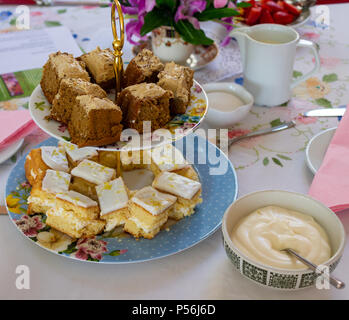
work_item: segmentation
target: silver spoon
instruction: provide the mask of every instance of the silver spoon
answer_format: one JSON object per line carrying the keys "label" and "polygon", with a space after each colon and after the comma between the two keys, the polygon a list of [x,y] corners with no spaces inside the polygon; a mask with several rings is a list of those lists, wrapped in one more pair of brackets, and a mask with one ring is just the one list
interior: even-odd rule
{"label": "silver spoon", "polygon": [[[309,261],[301,256],[296,252],[293,250],[289,248],[284,249],[282,250],[285,251],[290,254],[294,256],[299,260],[309,267],[311,269],[314,271],[319,271],[322,275],[324,272],[319,269],[318,266]],[[341,289],[345,287],[345,283],[329,275],[328,275],[330,283],[336,288],[339,289]]]}
{"label": "silver spoon", "polygon": [[256,136],[263,135],[267,134],[284,130],[290,128],[294,127],[297,124],[293,121],[289,121],[291,122],[286,122],[280,125],[270,128],[260,130],[252,132],[239,136],[233,138],[229,140],[228,145],[229,146],[238,141],[245,138],[248,138]]}

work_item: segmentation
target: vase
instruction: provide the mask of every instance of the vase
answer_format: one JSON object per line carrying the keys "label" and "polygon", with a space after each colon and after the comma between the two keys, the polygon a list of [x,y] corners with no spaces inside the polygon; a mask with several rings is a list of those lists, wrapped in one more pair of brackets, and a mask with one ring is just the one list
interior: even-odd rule
{"label": "vase", "polygon": [[173,27],[166,26],[162,26],[152,31],[152,49],[155,55],[159,57],[161,61],[166,62],[174,61],[175,63],[182,64],[189,58],[194,49],[194,45],[183,40],[179,34]]}

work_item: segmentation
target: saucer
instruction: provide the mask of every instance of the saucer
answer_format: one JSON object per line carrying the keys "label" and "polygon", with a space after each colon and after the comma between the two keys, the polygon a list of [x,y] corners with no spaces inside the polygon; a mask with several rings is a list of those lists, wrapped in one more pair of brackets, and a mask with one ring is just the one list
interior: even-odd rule
{"label": "saucer", "polygon": [[24,141],[24,139],[20,139],[8,147],[3,150],[0,150],[0,164],[6,161],[18,151],[22,145]]}
{"label": "saucer", "polygon": [[338,127],[333,127],[335,128],[330,128],[319,133],[312,138],[309,142],[306,148],[306,163],[309,169],[315,174],[319,169],[322,163],[329,145],[337,128]]}
{"label": "saucer", "polygon": [[[217,44],[213,42],[213,44],[208,46],[202,45],[196,45],[193,52],[185,62],[184,66],[189,67],[195,71],[203,68],[206,66],[218,57],[219,49]],[[151,41],[151,37],[150,35],[146,41],[140,41],[140,45],[135,45],[132,49],[133,54],[136,55],[143,49],[147,49],[152,50]]]}

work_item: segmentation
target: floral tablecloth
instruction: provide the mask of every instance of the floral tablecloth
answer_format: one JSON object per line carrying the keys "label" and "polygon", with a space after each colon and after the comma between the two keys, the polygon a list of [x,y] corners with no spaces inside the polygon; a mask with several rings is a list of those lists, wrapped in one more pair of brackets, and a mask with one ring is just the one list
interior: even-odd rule
{"label": "floral tablecloth", "polygon": [[[321,69],[318,74],[304,82],[294,89],[293,98],[286,105],[270,108],[254,107],[246,118],[229,130],[229,137],[271,126],[275,126],[284,121],[295,120],[297,127],[281,132],[241,141],[233,145],[229,151],[229,157],[238,172],[239,196],[262,189],[283,189],[307,193],[313,176],[305,164],[305,148],[310,139],[318,132],[338,125],[338,118],[303,118],[300,113],[315,108],[328,108],[346,105],[349,101],[349,44],[345,26],[347,21],[345,12],[349,13],[349,5],[330,6],[330,25],[324,28],[312,19],[304,26],[299,29],[302,38],[314,40],[320,46]],[[65,7],[45,8],[31,7],[31,28],[56,26],[62,24],[69,28],[80,47],[85,51],[93,49],[98,45],[102,47],[110,46],[111,38],[109,23],[110,9],[99,7]],[[232,42],[228,48],[221,48],[221,56],[211,65],[196,73],[196,78],[203,83],[217,80],[243,82],[237,44]],[[47,135],[38,129],[26,138],[24,146],[17,154],[0,166],[0,206],[4,204],[3,193],[7,176],[17,159],[35,145],[47,138]],[[304,49],[299,49],[294,69],[295,79],[313,67],[312,55]],[[0,32],[14,30],[14,7],[0,7]],[[211,292],[195,295],[187,294],[182,297],[223,298],[236,297],[220,281],[221,286],[216,295]],[[0,103],[0,111],[26,108],[28,99],[20,99]],[[214,240],[206,240],[203,246],[209,251],[215,241],[219,241],[215,235]],[[210,31],[219,39],[221,31],[208,24]],[[125,59],[132,57],[131,46],[127,45],[125,49]],[[240,298],[258,297],[257,293],[245,294]],[[217,289],[217,283],[209,286]],[[128,293],[122,297],[134,297]],[[270,298],[278,296],[270,294]],[[170,293],[167,297],[173,297]],[[241,283],[240,288],[245,286]],[[165,297],[159,294],[158,297]],[[307,298],[306,294],[302,297]]]}

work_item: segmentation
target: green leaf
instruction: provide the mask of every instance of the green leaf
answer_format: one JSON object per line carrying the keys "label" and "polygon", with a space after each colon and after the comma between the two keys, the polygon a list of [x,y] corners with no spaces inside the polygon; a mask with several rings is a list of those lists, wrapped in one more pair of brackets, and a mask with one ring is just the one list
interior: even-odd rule
{"label": "green leaf", "polygon": [[283,167],[283,165],[280,161],[280,160],[274,157],[272,157],[273,162],[278,165],[282,167]]}
{"label": "green leaf", "polygon": [[320,99],[316,99],[315,102],[317,105],[322,106],[326,108],[332,108],[332,103],[328,100],[325,98],[318,98]]}
{"label": "green leaf", "polygon": [[251,7],[252,4],[248,2],[240,2],[235,5],[239,8],[244,8]]}
{"label": "green leaf", "polygon": [[69,142],[70,140],[71,142],[71,137],[63,136],[62,137],[63,139]]}
{"label": "green leaf", "polygon": [[266,166],[269,164],[269,158],[267,157],[266,156],[263,160],[263,165]]}
{"label": "green leaf", "polygon": [[57,10],[58,15],[59,14],[62,14],[67,12],[67,9],[61,9]]}
{"label": "green leaf", "polygon": [[169,24],[169,20],[166,14],[164,14],[163,10],[160,10],[155,8],[155,9],[150,12],[147,13],[144,20],[144,24],[141,29],[141,35],[143,36],[145,35],[149,32],[159,27]]}
{"label": "green leaf", "polygon": [[293,160],[291,158],[281,154],[277,154],[278,157],[285,160]]}
{"label": "green leaf", "polygon": [[214,8],[210,8],[200,13],[196,13],[194,16],[200,21],[208,21],[210,20],[223,18],[225,17],[238,16],[241,14],[240,13],[234,9],[228,8],[220,8],[218,9]]}
{"label": "green leaf", "polygon": [[47,27],[60,26],[61,26],[61,23],[58,21],[46,21],[44,22]]}
{"label": "green leaf", "polygon": [[283,124],[283,122],[281,122],[280,118],[279,118],[272,120],[270,123],[271,127],[275,127]]}
{"label": "green leaf", "polygon": [[110,256],[116,256],[120,255],[120,250],[115,250],[109,253],[107,254]]}
{"label": "green leaf", "polygon": [[302,76],[304,74],[302,72],[294,70],[293,73],[293,78],[297,78]]}
{"label": "green leaf", "polygon": [[322,79],[322,81],[327,82],[333,82],[338,80],[338,78],[337,74],[333,73],[325,75],[324,75]]}
{"label": "green leaf", "polygon": [[202,44],[203,45],[211,45],[214,41],[206,36],[204,32],[200,29],[200,30],[194,28],[194,27],[189,21],[185,20],[179,20],[175,25],[175,27],[176,31],[180,34],[183,40],[193,44],[196,45]]}
{"label": "green leaf", "polygon": [[18,18],[12,18],[9,23],[9,24],[13,26],[14,25],[16,25],[16,19]]}

